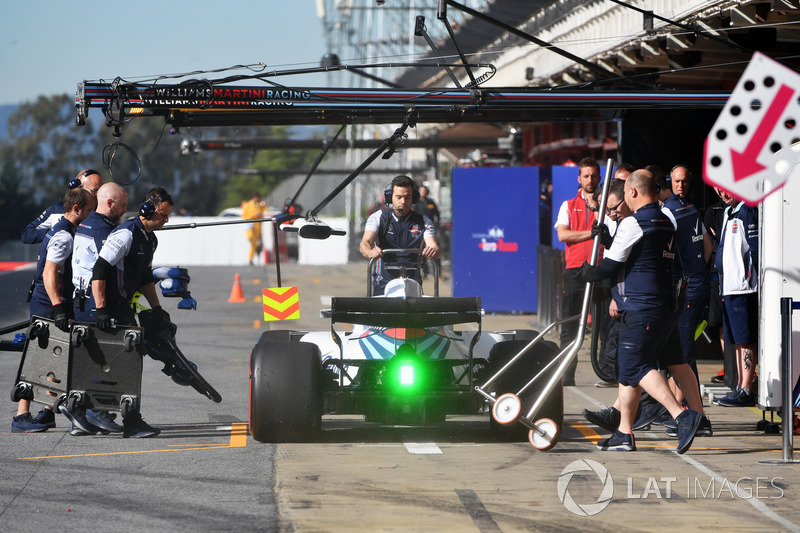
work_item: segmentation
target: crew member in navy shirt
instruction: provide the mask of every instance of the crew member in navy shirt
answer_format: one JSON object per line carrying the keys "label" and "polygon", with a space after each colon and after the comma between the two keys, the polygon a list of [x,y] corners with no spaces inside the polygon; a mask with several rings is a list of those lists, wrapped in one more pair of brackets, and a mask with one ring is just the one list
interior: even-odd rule
{"label": "crew member in navy shirt", "polygon": [[[100,329],[106,330],[112,327],[112,319],[119,325],[136,325],[135,311],[131,301],[138,290],[145,297],[153,310],[159,315],[165,315],[164,320],[169,321],[169,317],[160,305],[152,273],[152,261],[158,242],[154,232],[166,225],[173,208],[173,199],[163,188],[157,187],[149,191],[139,211],[139,216],[125,222],[111,232],[99,252],[92,274],[91,288],[95,302],[94,312],[96,324]],[[159,434],[160,430],[149,425],[143,420],[138,410],[123,417],[124,437],[152,437]]]}
{"label": "crew member in navy shirt", "polygon": [[[30,317],[37,316],[54,320],[54,326],[67,332],[72,312],[71,257],[73,246],[73,238],[77,225],[88,216],[90,212],[96,205],[96,200],[87,190],[75,188],[68,191],[63,202],[64,212],[59,219],[45,234],[41,243],[30,305]],[[51,409],[44,408],[33,418],[29,412],[30,402],[24,399],[19,399],[17,415],[12,419],[12,432],[39,432],[55,427],[55,418]]]}
{"label": "crew member in navy shirt", "polygon": [[[651,174],[645,170],[636,170],[626,181],[624,189],[625,201],[633,214],[620,222],[611,248],[606,251],[604,258],[595,268],[584,262],[577,276],[580,281],[594,282],[609,278],[617,280],[623,305],[622,322],[619,337],[618,366],[620,421],[618,429],[610,438],[597,443],[601,450],[632,451],[636,450],[632,427],[642,388],[659,401],[676,421],[678,436],[678,453],[684,453],[690,447],[701,421],[702,413],[681,407],[658,369],[659,357],[659,340],[663,338],[674,310],[672,271],[675,253],[674,248],[675,228],[670,219],[661,211],[656,199],[656,186]],[[674,374],[692,374],[687,364],[683,363],[670,367]]]}
{"label": "crew member in navy shirt", "polygon": [[398,270],[386,267],[388,265],[405,267],[421,283],[420,274],[417,270],[417,256],[410,254],[392,254],[394,257],[384,257],[383,249],[406,249],[421,248],[422,257],[434,260],[438,258],[440,249],[435,238],[435,231],[433,223],[428,217],[412,211],[412,205],[418,197],[416,186],[411,178],[402,175],[394,178],[386,194],[386,203],[391,205],[391,209],[375,212],[367,219],[364,235],[360,244],[360,252],[367,259],[378,259],[377,271],[373,276],[373,295],[382,295],[387,283],[398,276]]}

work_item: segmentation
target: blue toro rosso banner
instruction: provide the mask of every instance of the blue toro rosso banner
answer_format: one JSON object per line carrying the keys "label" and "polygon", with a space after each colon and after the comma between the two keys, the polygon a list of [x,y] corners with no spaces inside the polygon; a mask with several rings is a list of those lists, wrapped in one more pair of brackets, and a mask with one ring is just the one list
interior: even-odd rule
{"label": "blue toro rosso banner", "polygon": [[493,312],[537,312],[537,247],[539,240],[539,195],[540,169],[536,167],[483,167],[479,168],[456,168],[453,172],[453,217],[452,250],[453,296],[461,297],[480,296],[483,309]]}
{"label": "blue toro rosso banner", "polygon": [[550,226],[552,233],[552,246],[560,250],[564,251],[565,247],[564,243],[558,240],[555,225],[561,205],[566,201],[575,197],[579,186],[578,178],[579,170],[578,166],[552,166],[552,219]]}

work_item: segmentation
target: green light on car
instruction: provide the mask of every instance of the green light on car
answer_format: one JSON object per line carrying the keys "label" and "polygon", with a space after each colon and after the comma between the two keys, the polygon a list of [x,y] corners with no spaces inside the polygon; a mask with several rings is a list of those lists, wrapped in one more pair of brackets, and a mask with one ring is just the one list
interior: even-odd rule
{"label": "green light on car", "polygon": [[424,363],[415,352],[413,348],[410,344],[404,344],[399,346],[395,355],[387,364],[386,371],[383,382],[388,387],[398,393],[411,394],[418,392],[420,388],[424,387],[425,377],[425,372]]}
{"label": "green light on car", "polygon": [[412,387],[415,382],[415,368],[412,364],[405,364],[400,365],[398,378],[400,387]]}

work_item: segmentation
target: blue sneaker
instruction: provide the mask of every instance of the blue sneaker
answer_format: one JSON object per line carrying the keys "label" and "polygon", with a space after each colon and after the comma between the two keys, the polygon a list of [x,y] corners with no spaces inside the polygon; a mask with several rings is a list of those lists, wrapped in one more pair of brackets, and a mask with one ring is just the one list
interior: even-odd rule
{"label": "blue sneaker", "polygon": [[[703,415],[698,429],[695,436],[698,437],[709,437],[713,436],[713,430],[709,419],[704,415]],[[667,428],[666,431],[667,436],[673,437],[677,437],[677,430],[676,426],[671,428]]]}
{"label": "blue sneaker", "polygon": [[[177,359],[176,360],[171,372],[171,379],[177,384],[183,386],[190,386],[195,382],[195,377],[187,367],[183,364],[181,360]],[[196,364],[189,362],[193,369],[196,370],[197,368]]]}
{"label": "blue sneaker", "polygon": [[678,440],[677,453],[682,454],[688,451],[695,437],[701,423],[703,416],[701,413],[689,409],[685,409],[676,419],[677,427],[676,426]]}
{"label": "blue sneaker", "polygon": [[99,428],[88,422],[86,418],[86,410],[78,407],[74,412],[70,413],[65,404],[61,404],[59,407],[60,412],[71,422],[74,427],[87,434],[93,435],[99,433]]}
{"label": "blue sneaker", "polygon": [[720,405],[720,402],[724,401],[727,402],[731,401],[737,397],[740,393],[740,389],[737,387],[724,397],[720,398],[715,397],[712,401],[712,404],[716,405]]}
{"label": "blue sneaker", "polygon": [[89,433],[82,430],[77,427],[73,424],[72,423],[71,428],[69,434],[72,436],[87,436],[96,434],[96,432],[94,433]]}
{"label": "blue sneaker", "polygon": [[583,409],[583,416],[590,422],[601,428],[611,432],[615,432],[619,426],[620,420],[620,413],[614,406],[598,411],[590,411],[587,409]]}
{"label": "blue sneaker", "polygon": [[49,429],[56,428],[55,416],[54,412],[50,409],[43,408],[39,412],[34,419],[37,423],[43,424]]}
{"label": "blue sneaker", "polygon": [[658,418],[666,412],[666,408],[656,401],[640,404],[640,408],[635,421],[632,427],[633,430],[642,430],[649,426]]}
{"label": "blue sneaker", "polygon": [[725,407],[754,407],[756,403],[755,395],[751,391],[743,389],[739,389],[737,395],[730,398],[726,397],[720,399],[717,403],[717,405]]}
{"label": "blue sneaker", "polygon": [[108,432],[115,433],[123,433],[123,427],[115,422],[116,414],[112,414],[105,410],[88,409],[85,414],[85,418],[90,424]]}
{"label": "blue sneaker", "polygon": [[141,414],[137,412],[132,414],[127,417],[123,418],[123,425],[124,427],[123,438],[145,438],[157,436],[160,432],[160,429],[150,426],[142,419]]}
{"label": "blue sneaker", "polygon": [[28,412],[13,417],[12,422],[12,433],[27,433],[42,432],[48,429],[47,425],[37,422],[32,415]]}
{"label": "blue sneaker", "polygon": [[628,434],[622,433],[620,431],[616,430],[612,436],[607,439],[598,442],[597,447],[602,451],[636,451],[635,440],[632,433]]}

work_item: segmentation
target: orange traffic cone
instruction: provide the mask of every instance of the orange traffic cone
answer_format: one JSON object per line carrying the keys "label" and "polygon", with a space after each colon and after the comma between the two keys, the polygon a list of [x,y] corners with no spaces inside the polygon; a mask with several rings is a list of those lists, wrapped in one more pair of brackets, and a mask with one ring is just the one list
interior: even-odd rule
{"label": "orange traffic cone", "polygon": [[228,301],[236,303],[248,301],[244,297],[240,281],[240,274],[236,273],[230,297]]}

